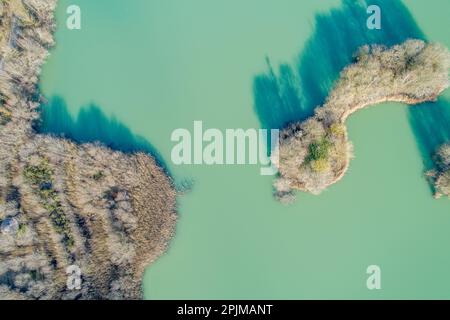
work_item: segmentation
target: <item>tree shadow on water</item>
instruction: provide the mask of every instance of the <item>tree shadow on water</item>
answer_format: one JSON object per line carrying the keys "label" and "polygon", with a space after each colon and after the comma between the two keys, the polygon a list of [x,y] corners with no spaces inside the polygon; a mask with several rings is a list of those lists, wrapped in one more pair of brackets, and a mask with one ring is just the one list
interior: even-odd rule
{"label": "tree shadow on water", "polygon": [[428,170],[434,167],[434,165],[432,157],[441,145],[450,141],[450,101],[444,98],[440,98],[436,103],[426,103],[410,107],[408,114],[409,119],[416,137],[419,148],[422,155],[424,166]]}
{"label": "tree shadow on water", "polygon": [[[315,16],[314,27],[312,35],[306,42],[303,50],[292,64],[284,64],[275,69],[271,64],[268,58],[268,71],[255,77],[253,85],[254,99],[254,108],[263,128],[281,128],[290,122],[301,121],[311,116],[315,107],[323,104],[341,70],[353,60],[353,56],[359,47],[366,44],[382,44],[388,46],[401,43],[410,38],[427,40],[425,36],[416,23],[408,8],[399,0],[376,0],[364,1],[342,0],[340,6]],[[428,108],[425,104],[408,109],[410,122],[425,163],[426,168],[430,165],[430,154],[434,152],[438,145],[450,140],[450,103],[442,99],[435,103],[430,103]],[[366,11],[369,5],[377,5],[381,8],[382,16],[382,30],[369,30],[366,25],[368,15]]]}
{"label": "tree shadow on water", "polygon": [[256,76],[253,83],[255,110],[264,128],[281,128],[290,122],[303,120],[313,114],[314,108],[324,103],[325,99],[342,69],[352,61],[352,57],[359,47],[366,44],[384,44],[388,46],[402,42],[409,38],[417,38],[424,39],[407,8],[398,0],[371,0],[369,4],[381,6],[382,14],[382,30],[369,30],[366,25],[367,15],[366,10],[368,5],[361,1],[343,0],[340,7],[334,8],[327,12],[316,15],[314,25],[313,34],[306,42],[303,50],[293,64],[283,64],[276,70],[272,67],[268,58],[268,72]]}
{"label": "tree shadow on water", "polygon": [[127,153],[136,152],[144,152],[153,156],[160,167],[168,174],[170,174],[166,165],[162,157],[154,147],[145,138],[133,134],[130,129],[113,117],[109,118],[102,112],[101,108],[94,104],[81,108],[78,114],[75,118],[69,113],[67,105],[63,98],[56,96],[50,99],[47,103],[41,106],[41,117],[36,129],[39,133],[50,134],[66,138],[80,143],[99,142],[112,149]]}

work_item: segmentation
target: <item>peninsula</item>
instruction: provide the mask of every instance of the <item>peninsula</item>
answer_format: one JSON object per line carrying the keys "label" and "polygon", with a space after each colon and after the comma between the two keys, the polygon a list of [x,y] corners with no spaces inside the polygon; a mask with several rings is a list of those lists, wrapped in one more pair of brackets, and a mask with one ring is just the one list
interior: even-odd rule
{"label": "peninsula", "polygon": [[404,43],[388,48],[378,45],[362,46],[355,56],[355,62],[344,69],[324,105],[316,108],[313,116],[302,122],[290,124],[281,132],[279,153],[273,157],[279,170],[279,177],[274,183],[275,197],[287,203],[293,199],[293,189],[318,194],[341,179],[347,171],[352,154],[352,146],[348,138],[345,122],[350,115],[360,109],[384,102],[398,102],[413,105],[428,101],[434,101],[449,85],[450,53],[446,48],[438,44],[426,43],[420,40],[408,40]]}
{"label": "peninsula", "polygon": [[162,254],[173,234],[176,221],[176,193],[171,179],[152,157],[143,153],[127,154],[109,149],[99,144],[80,144],[53,136],[37,134],[34,124],[39,118],[38,108],[42,100],[36,88],[41,67],[53,45],[55,0],[0,0],[0,268],[0,299],[142,299],[141,285],[144,268]]}

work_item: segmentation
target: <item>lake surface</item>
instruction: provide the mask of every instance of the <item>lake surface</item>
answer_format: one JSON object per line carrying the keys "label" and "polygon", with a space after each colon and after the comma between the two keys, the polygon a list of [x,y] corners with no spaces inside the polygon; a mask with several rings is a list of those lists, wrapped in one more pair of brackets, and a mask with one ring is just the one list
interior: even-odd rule
{"label": "lake surface", "polygon": [[[312,43],[333,58],[346,51],[329,44],[333,37],[320,37],[319,26],[334,24],[336,30],[355,19],[339,0],[305,1],[285,0],[281,1],[139,0],[60,0],[57,15],[58,22],[57,45],[43,69],[40,88],[51,103],[45,107],[42,131],[61,133],[80,141],[99,140],[123,150],[141,149],[158,153],[159,162],[168,169],[176,182],[192,178],[195,182],[192,192],[179,197],[179,220],[176,234],[167,253],[147,269],[143,282],[144,296],[149,299],[207,299],[398,298],[450,298],[450,200],[434,200],[423,174],[427,158],[426,138],[416,125],[450,128],[442,116],[439,123],[423,123],[420,113],[403,105],[385,104],[363,110],[349,118],[349,133],[355,149],[355,157],[344,179],[319,196],[299,194],[294,205],[283,206],[272,198],[272,177],[259,176],[259,166],[174,166],[170,160],[172,131],[178,128],[193,129],[193,120],[202,120],[205,127],[223,129],[273,127],[274,123],[265,122],[267,114],[280,112],[270,106],[255,102],[265,90],[255,90],[255,79],[267,73],[266,55],[275,69],[282,63],[311,68],[310,74],[302,69],[300,73],[330,81],[336,77],[339,61],[330,64],[334,74],[320,74],[326,64],[321,55],[312,55],[307,66],[297,61]],[[405,2],[418,29],[430,39],[450,47],[448,14],[450,3],[438,0],[429,1],[411,0]],[[347,34],[349,44],[367,36],[389,42],[410,35],[401,33],[402,21],[395,15],[406,15],[390,8],[382,11],[383,17],[395,16],[399,28],[393,24],[381,35],[361,30],[362,35]],[[65,26],[66,9],[69,4],[79,4],[82,11],[82,30],[68,31]],[[369,291],[366,287],[366,268],[374,263],[382,269],[382,290]],[[342,20],[326,17],[332,8]],[[445,99],[439,102],[444,113],[449,107]],[[304,116],[286,114],[285,120]],[[320,100],[319,94],[310,99],[311,103]],[[421,107],[434,114],[429,105]],[[365,21],[365,11],[357,11]]]}

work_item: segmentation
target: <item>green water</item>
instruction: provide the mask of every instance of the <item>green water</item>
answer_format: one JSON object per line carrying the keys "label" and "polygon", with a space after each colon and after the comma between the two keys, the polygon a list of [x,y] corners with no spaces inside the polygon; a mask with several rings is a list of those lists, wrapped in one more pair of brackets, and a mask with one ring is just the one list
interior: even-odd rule
{"label": "green water", "polygon": [[[417,133],[411,125],[411,113],[404,105],[386,104],[361,111],[349,119],[349,131],[356,155],[345,178],[320,196],[300,194],[295,205],[283,206],[272,199],[271,192],[272,178],[259,176],[259,166],[174,166],[170,160],[171,147],[170,135],[175,128],[192,128],[194,120],[202,120],[207,128],[260,128],[260,116],[255,111],[254,78],[268,70],[264,58],[269,55],[273,66],[294,61],[314,31],[316,14],[340,7],[340,1],[284,1],[136,0],[59,0],[57,45],[43,70],[41,86],[46,97],[60,97],[59,109],[48,108],[46,130],[58,132],[70,131],[72,136],[86,140],[91,136],[110,142],[124,135],[119,147],[145,139],[158,151],[176,182],[188,177],[196,180],[192,192],[179,198],[179,220],[176,234],[167,253],[148,269],[143,279],[144,297],[151,299],[180,298],[434,298],[450,298],[450,254],[447,248],[450,241],[450,202],[445,200],[434,201],[423,175],[423,154]],[[450,2],[413,0],[406,2],[419,28],[431,39],[449,45],[447,13],[450,8]],[[64,27],[65,8],[74,2],[82,8],[82,31],[69,31]],[[366,267],[373,264],[380,265],[382,272],[382,290],[370,291],[366,288]],[[318,58],[312,65],[318,68],[322,64]],[[104,134],[105,129],[115,133]]]}

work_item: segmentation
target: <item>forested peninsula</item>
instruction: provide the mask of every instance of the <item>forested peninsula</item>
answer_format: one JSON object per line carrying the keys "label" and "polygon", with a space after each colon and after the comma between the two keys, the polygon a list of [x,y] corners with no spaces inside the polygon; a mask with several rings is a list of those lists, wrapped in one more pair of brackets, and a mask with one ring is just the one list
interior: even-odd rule
{"label": "forested peninsula", "polygon": [[[281,202],[289,202],[293,200],[293,189],[318,194],[331,185],[339,181],[347,171],[352,155],[352,146],[349,140],[345,121],[353,113],[362,108],[384,102],[399,102],[412,105],[435,100],[449,85],[450,53],[446,48],[440,45],[419,40],[408,40],[403,43],[389,48],[380,45],[362,46],[355,55],[355,62],[343,70],[324,104],[316,108],[313,116],[302,122],[292,123],[281,131],[279,152],[271,156],[279,170],[279,177],[274,183],[275,195]],[[448,161],[442,161],[438,171],[434,173],[434,181],[438,196],[444,194],[449,195],[449,181]],[[439,154],[446,153],[445,148]]]}
{"label": "forested peninsula", "polygon": [[43,100],[37,89],[38,75],[50,49],[54,45],[53,34],[55,29],[54,14],[56,0],[0,0],[0,276],[0,299],[142,299],[141,285],[144,268],[164,252],[173,234],[176,221],[176,193],[171,178],[150,155],[142,153],[127,154],[109,149],[99,144],[80,144],[54,136],[38,134],[34,125],[39,119],[39,106]]}

